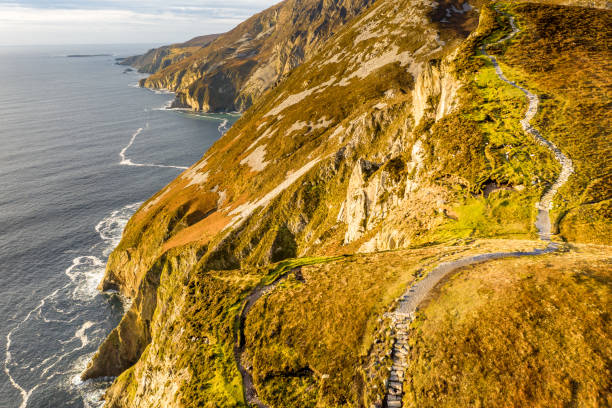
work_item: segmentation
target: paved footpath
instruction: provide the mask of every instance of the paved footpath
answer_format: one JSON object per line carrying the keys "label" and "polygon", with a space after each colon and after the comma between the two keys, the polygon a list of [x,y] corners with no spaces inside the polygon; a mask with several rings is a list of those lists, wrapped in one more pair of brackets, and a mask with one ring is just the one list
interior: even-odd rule
{"label": "paved footpath", "polygon": [[[405,370],[408,364],[407,359],[409,351],[408,338],[409,326],[418,307],[434,287],[446,276],[460,268],[481,263],[495,259],[538,255],[555,251],[559,246],[550,240],[551,228],[549,212],[552,206],[552,201],[559,188],[566,183],[569,177],[574,172],[571,160],[560,151],[554,144],[543,137],[530,123],[538,111],[539,97],[516,83],[507,79],[494,56],[489,55],[484,44],[482,50],[484,55],[491,61],[499,78],[503,81],[522,91],[528,100],[528,108],[521,122],[523,130],[541,144],[547,147],[551,151],[562,166],[562,170],[553,185],[545,192],[536,206],[538,210],[536,225],[540,239],[549,243],[545,249],[526,252],[501,252],[476,255],[454,261],[442,263],[435,268],[424,278],[416,283],[403,294],[399,301],[398,306],[391,316],[393,328],[395,333],[394,345],[392,349],[392,365],[387,384],[387,391],[384,404],[387,408],[402,408],[403,386],[405,379]],[[505,13],[500,13],[508,16],[512,29],[511,33],[495,43],[500,43],[511,39],[520,31],[516,25],[513,17]]]}

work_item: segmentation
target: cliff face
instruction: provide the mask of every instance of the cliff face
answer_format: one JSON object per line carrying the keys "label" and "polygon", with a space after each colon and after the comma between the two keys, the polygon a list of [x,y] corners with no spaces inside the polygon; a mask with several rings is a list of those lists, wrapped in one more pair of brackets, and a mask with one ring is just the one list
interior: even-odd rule
{"label": "cliff face", "polygon": [[[290,257],[329,252],[343,240],[346,228],[338,220],[341,206],[347,194],[347,182],[358,163],[373,162],[380,171],[372,177],[385,178],[382,174],[393,173],[392,180],[384,185],[403,197],[405,188],[397,176],[405,172],[403,154],[413,150],[414,110],[438,110],[438,104],[431,100],[413,105],[412,100],[422,98],[423,78],[435,77],[431,93],[439,96],[444,80],[436,58],[444,58],[461,37],[449,38],[448,44],[440,38],[437,23],[430,20],[431,5],[425,2],[406,1],[401,3],[386,1],[373,6],[322,47],[321,51],[293,71],[282,85],[268,93],[234,125],[232,129],[209,150],[205,157],[141,207],[127,227],[122,241],[110,258],[101,288],[116,288],[135,300],[130,311],[100,349],[84,376],[117,375],[138,361],[108,392],[109,406],[133,406],[163,391],[168,385],[140,381],[151,368],[153,352],[169,340],[155,327],[179,324],[183,316],[171,311],[182,286],[163,278],[171,274],[180,281],[208,270],[232,270],[266,264]],[[346,3],[328,6],[324,15],[345,16]],[[276,49],[276,56],[285,55],[284,73],[292,65],[287,46]],[[293,1],[276,6],[277,16],[295,9]],[[180,377],[187,387],[193,373],[185,366]],[[454,104],[452,93],[442,98],[448,112]],[[176,356],[165,354],[171,360],[164,365],[178,370]],[[309,35],[294,40],[292,50],[306,42]],[[143,384],[139,392],[133,393],[131,380]],[[458,89],[459,83],[453,83],[448,89]],[[349,215],[343,222],[354,223]],[[161,290],[175,286],[175,290]]]}
{"label": "cliff face", "polygon": [[[294,26],[286,23],[300,2],[286,1],[263,13],[203,49],[225,54],[224,37],[242,41],[227,60],[256,73],[263,47],[250,57],[250,46],[279,32],[300,32],[294,43],[271,47],[279,76],[293,51],[308,44],[307,35],[296,28],[327,15],[321,23],[330,36],[326,42],[314,35],[312,53],[277,86],[252,99],[254,104],[200,160],[144,204],[127,225],[121,242],[111,256],[100,288],[114,288],[135,301],[130,310],[102,346],[83,376],[87,378],[120,374],[105,396],[109,407],[246,406],[235,343],[251,338],[242,366],[253,371],[253,380],[270,406],[358,406],[375,402],[383,383],[372,372],[383,370],[384,353],[368,367],[365,353],[383,343],[373,341],[378,319],[409,280],[416,279],[432,262],[465,250],[454,245],[481,237],[533,237],[534,204],[558,170],[547,149],[527,137],[519,126],[524,113],[524,95],[499,85],[493,69],[478,54],[482,41],[490,35],[503,36],[503,24],[489,6],[458,1],[435,3],[423,0],[378,0],[333,34],[327,19],[338,21],[348,18],[348,2],[323,2],[309,14],[302,11]],[[294,313],[311,319],[298,325],[277,320],[266,326],[251,321],[252,331],[241,332],[239,318],[245,299],[256,286],[268,284],[289,268],[295,270],[284,286],[291,298],[302,299]],[[353,348],[296,337],[314,324],[322,339],[354,322],[360,326],[350,333]],[[338,267],[333,277],[327,269],[298,271],[304,263],[329,262],[327,256],[374,252]],[[401,272],[386,264],[384,250],[432,245],[441,242],[454,244],[406,253],[395,260],[409,259]],[[175,71],[178,88],[185,81],[184,96],[201,78],[197,70]],[[332,364],[318,350],[334,350],[342,354],[343,367]],[[328,285],[303,295],[316,278]],[[216,71],[222,78],[230,68],[223,64]],[[244,65],[235,61],[237,51],[244,52]],[[337,309],[338,304],[352,305],[351,311]],[[244,27],[259,27],[249,37]],[[253,309],[265,315],[266,305]]]}
{"label": "cliff face", "polygon": [[254,102],[256,98],[283,78],[293,69],[315,52],[317,48],[362,10],[370,4],[372,0],[293,0],[282,2],[254,16],[231,31],[222,35],[211,44],[174,64],[170,65],[141,82],[142,86],[167,89],[177,92],[175,107],[184,107],[202,111],[244,111]]}
{"label": "cliff face", "polygon": [[118,58],[117,61],[120,65],[127,65],[135,68],[142,73],[154,73],[171,65],[191,56],[195,53],[215,40],[221,34],[214,34],[196,37],[184,43],[174,44],[152,49],[145,54],[124,58]]}

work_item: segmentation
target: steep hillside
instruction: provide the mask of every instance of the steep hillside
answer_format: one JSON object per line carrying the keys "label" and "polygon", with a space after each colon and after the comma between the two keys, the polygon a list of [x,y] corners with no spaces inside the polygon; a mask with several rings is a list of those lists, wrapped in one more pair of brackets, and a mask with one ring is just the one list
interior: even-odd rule
{"label": "steep hillside", "polygon": [[[144,204],[128,223],[120,244],[111,255],[101,289],[117,289],[134,301],[129,311],[101,347],[83,377],[119,375],[105,396],[110,407],[153,406],[257,406],[284,407],[401,406],[395,383],[407,391],[409,383],[388,373],[415,373],[421,376],[427,396],[427,374],[421,367],[397,369],[396,351],[408,355],[401,343],[411,324],[392,312],[411,296],[410,291],[449,263],[492,253],[520,256],[557,252],[561,245],[535,240],[539,236],[549,240],[548,228],[540,222],[552,206],[553,226],[560,225],[555,239],[609,244],[611,235],[609,204],[611,163],[592,153],[607,154],[610,144],[605,111],[609,74],[610,10],[528,4],[471,4],[461,1],[434,3],[423,0],[379,0],[342,28],[275,87],[262,94],[234,126],[194,165]],[[584,69],[574,77],[566,62],[581,59]],[[561,172],[567,167],[555,149],[571,158],[573,173]],[[605,376],[596,364],[584,372]],[[582,110],[577,99],[589,100],[589,110]],[[605,258],[609,247],[600,247],[599,259]],[[505,405],[498,398],[490,405]]]}
{"label": "steep hillside", "polygon": [[344,24],[369,5],[373,0],[287,0],[250,18],[206,47],[154,74],[141,82],[142,86],[167,89],[177,92],[174,107],[185,107],[203,111],[245,111],[259,95],[274,85],[309,56]]}
{"label": "steep hillside", "polygon": [[184,43],[174,44],[152,49],[142,55],[135,56],[124,58],[118,58],[117,61],[120,65],[128,65],[138,69],[142,73],[154,73],[171,65],[191,56],[202,48],[208,45],[220,35],[218,34],[214,34],[196,37]]}
{"label": "steep hillside", "polygon": [[[610,222],[612,215],[612,146],[610,142],[611,117],[609,113],[612,84],[612,52],[608,42],[612,35],[610,11],[557,6],[545,7],[524,3],[511,10],[517,14],[518,24],[529,28],[500,59],[517,81],[527,83],[542,96],[541,114],[536,119],[535,125],[554,142],[563,147],[574,163],[576,174],[561,191],[554,209],[561,233],[567,240],[606,244],[612,242],[612,229]],[[576,69],[575,61],[580,61],[580,70]]]}

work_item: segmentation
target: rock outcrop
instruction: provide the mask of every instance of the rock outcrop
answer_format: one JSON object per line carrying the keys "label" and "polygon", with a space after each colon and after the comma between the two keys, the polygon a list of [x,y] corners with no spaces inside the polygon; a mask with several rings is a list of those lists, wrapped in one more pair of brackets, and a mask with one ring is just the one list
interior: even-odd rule
{"label": "rock outcrop", "polygon": [[[407,245],[410,241],[410,233],[397,228],[401,223],[398,219],[403,208],[410,207],[409,201],[425,193],[427,202],[434,203],[438,212],[444,212],[445,197],[442,192],[426,188],[420,194],[418,190],[423,180],[424,166],[426,158],[425,146],[426,134],[412,133],[410,143],[398,137],[394,146],[387,154],[386,163],[376,164],[360,159],[354,168],[348,185],[346,198],[342,205],[338,219],[348,225],[343,244],[348,244],[361,238],[369,231],[378,227],[379,231],[359,248],[360,252],[370,252],[393,249]],[[458,93],[462,83],[452,74],[452,55],[441,63],[436,60],[426,63],[417,76],[412,95],[412,120],[417,129],[425,122],[433,123],[451,113],[459,103]],[[411,131],[406,127],[403,133]]]}
{"label": "rock outcrop", "polygon": [[[127,225],[122,240],[111,256],[101,289],[116,289],[134,301],[130,311],[101,347],[84,377],[119,375],[105,395],[109,407],[245,406],[242,379],[235,360],[236,316],[240,316],[249,294],[277,279],[279,264],[400,248],[413,244],[469,240],[473,234],[491,234],[487,224],[507,222],[499,218],[528,208],[526,218],[535,217],[535,204],[545,183],[524,186],[520,194],[514,189],[494,194],[507,194],[493,212],[479,186],[506,176],[501,173],[510,167],[510,144],[518,144],[526,157],[547,157],[520,129],[519,120],[524,116],[522,100],[504,111],[492,95],[483,95],[474,83],[475,71],[491,69],[485,80],[497,80],[491,67],[476,55],[481,37],[500,27],[486,6],[482,7],[480,32],[474,31],[477,11],[464,1],[433,3],[426,0],[381,0],[371,3],[367,1],[284,1],[203,47],[199,52],[150,76],[145,85],[175,89],[180,104],[201,110],[239,110],[251,106],[199,161],[141,206]],[[241,367],[252,371],[255,387],[262,383],[268,393],[280,384],[301,393],[320,393],[319,406],[359,406],[364,395],[363,383],[336,384],[334,374],[319,369],[308,360],[308,353],[292,353],[303,345],[288,338],[282,355],[272,346],[268,356],[249,349],[258,345],[240,343]],[[394,285],[421,276],[421,270],[397,271],[388,265],[387,275]],[[297,295],[311,275],[289,278],[280,286]],[[269,406],[305,406],[280,394]],[[550,170],[533,166],[522,170],[535,180]],[[527,236],[533,232],[522,224],[508,234]],[[509,132],[505,120],[517,117],[518,134]],[[365,331],[376,323],[364,314],[364,342],[370,339]],[[349,368],[359,373],[361,356],[355,355]],[[306,309],[321,304],[318,298],[299,306]],[[243,336],[258,339],[247,325]],[[472,205],[466,217],[458,209]],[[378,294],[380,302],[390,302],[386,294]],[[258,303],[263,310],[267,305],[264,297]],[[283,323],[269,329],[284,331]],[[357,259],[347,267],[360,267]],[[379,254],[381,265],[388,254]],[[372,305],[372,311],[388,306]],[[444,251],[455,252],[451,243]],[[319,276],[330,277],[324,269]]]}
{"label": "rock outcrop", "polygon": [[186,42],[155,48],[148,51],[144,54],[125,58],[117,58],[117,63],[121,65],[127,65],[136,68],[139,72],[152,74],[171,65],[191,56],[196,52],[205,47],[217,38],[221,34],[213,34],[196,37]]}
{"label": "rock outcrop", "polygon": [[[345,0],[333,1],[311,0],[288,0],[280,3],[252,17],[229,32],[221,35],[209,45],[196,51],[189,51],[191,55],[179,54],[175,63],[170,64],[141,82],[141,86],[176,91],[176,99],[173,106],[188,108],[200,111],[245,111],[264,92],[284,78],[297,66],[316,52],[321,45],[344,25],[370,4],[373,0]],[[152,52],[162,54],[169,52],[166,48]]]}

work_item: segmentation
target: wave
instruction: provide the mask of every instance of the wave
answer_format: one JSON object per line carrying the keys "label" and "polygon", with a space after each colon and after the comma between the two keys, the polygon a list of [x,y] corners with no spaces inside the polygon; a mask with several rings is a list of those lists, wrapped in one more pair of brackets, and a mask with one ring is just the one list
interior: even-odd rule
{"label": "wave", "polygon": [[159,111],[175,110],[179,110],[182,108],[172,108],[172,106],[173,100],[169,100],[161,107],[157,108],[153,108],[152,110]]}
{"label": "wave", "polygon": [[187,108],[170,108],[166,110],[173,110],[183,112],[187,116],[194,118],[201,119],[206,119],[210,120],[219,121],[220,123],[218,127],[218,130],[221,135],[223,135],[228,131],[230,127],[229,122],[227,116],[236,116],[232,113],[225,113],[221,115],[217,114],[216,116],[215,114],[199,113]]}
{"label": "wave", "polygon": [[[103,339],[109,329],[102,319],[98,320],[95,316],[99,311],[102,302],[108,306],[113,297],[125,308],[128,303],[115,294],[110,294],[107,301],[102,301],[96,286],[104,274],[104,267],[109,254],[118,245],[127,222],[142,203],[130,204],[112,212],[95,225],[100,241],[85,253],[75,257],[63,273],[67,279],[63,285],[44,297],[6,335],[6,348],[4,362],[4,371],[11,385],[21,396],[20,408],[26,408],[33,393],[54,378],[60,376],[73,379],[62,385],[75,391],[86,407],[96,408],[102,405],[100,397],[112,379],[91,380],[86,382],[75,382],[87,365],[97,346]],[[32,345],[28,351],[12,345],[27,342]],[[50,336],[38,336],[33,333],[48,333]]]}
{"label": "wave", "polygon": [[140,87],[148,90],[156,94],[161,95],[173,95],[176,93],[172,91],[165,89],[155,89],[147,87]]}
{"label": "wave", "polygon": [[228,123],[229,123],[227,119],[224,119],[218,127],[218,130],[222,136],[228,129],[229,131]]}
{"label": "wave", "polygon": [[119,153],[121,160],[119,164],[121,165],[139,167],[146,167],[167,168],[171,168],[185,170],[189,167],[182,166],[168,165],[149,163],[135,163],[130,159],[126,157],[126,153],[128,149],[132,146],[136,139],[148,126],[148,121],[144,128],[140,127],[137,131],[133,133],[131,138],[129,142]]}

